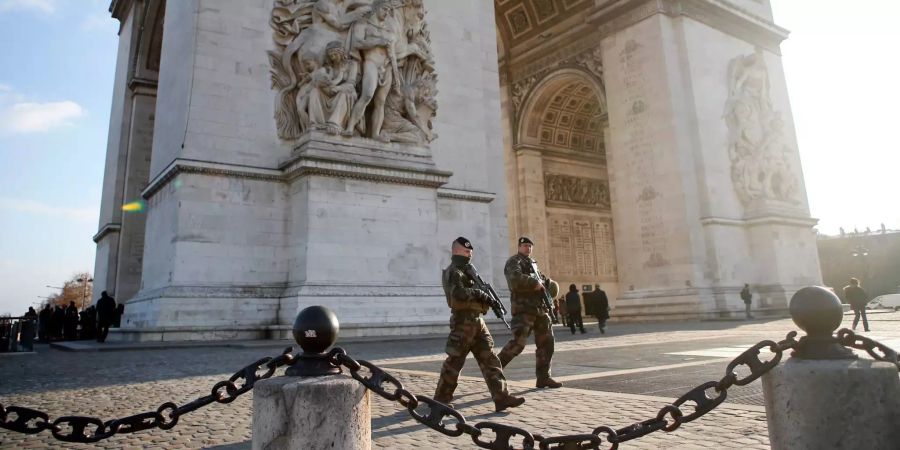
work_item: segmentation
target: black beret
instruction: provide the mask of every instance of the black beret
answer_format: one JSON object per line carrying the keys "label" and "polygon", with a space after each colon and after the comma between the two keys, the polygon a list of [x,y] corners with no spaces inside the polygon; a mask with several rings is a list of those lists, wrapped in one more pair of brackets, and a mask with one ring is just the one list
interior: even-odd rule
{"label": "black beret", "polygon": [[518,243],[520,245],[525,244],[529,244],[534,245],[533,241],[532,241],[527,237],[523,236],[519,238]]}
{"label": "black beret", "polygon": [[474,249],[470,241],[464,237],[460,236],[453,242],[460,245],[468,249]]}

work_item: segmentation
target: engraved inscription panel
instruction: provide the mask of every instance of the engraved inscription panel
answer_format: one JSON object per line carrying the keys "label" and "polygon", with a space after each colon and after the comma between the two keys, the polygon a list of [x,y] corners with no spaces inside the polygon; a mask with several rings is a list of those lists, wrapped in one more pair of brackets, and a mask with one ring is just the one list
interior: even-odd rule
{"label": "engraved inscription panel", "polygon": [[550,269],[556,276],[565,277],[598,278],[602,280],[614,280],[617,276],[615,251],[611,218],[605,218],[563,214],[554,214],[549,217],[548,224],[550,243],[553,250],[550,255]]}

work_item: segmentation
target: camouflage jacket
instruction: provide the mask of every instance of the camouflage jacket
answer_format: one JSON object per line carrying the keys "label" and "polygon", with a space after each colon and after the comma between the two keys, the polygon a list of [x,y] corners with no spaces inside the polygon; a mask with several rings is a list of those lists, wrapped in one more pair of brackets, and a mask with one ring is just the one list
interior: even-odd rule
{"label": "camouflage jacket", "polygon": [[546,312],[542,302],[542,295],[540,291],[534,289],[541,283],[547,284],[548,280],[545,275],[538,279],[534,271],[532,264],[535,260],[518,253],[508,259],[504,268],[504,272],[511,295],[512,314],[523,313],[535,314],[539,312]]}
{"label": "camouflage jacket", "polygon": [[444,290],[448,305],[452,312],[474,312],[482,314],[488,312],[488,294],[474,287],[475,282],[464,271],[469,264],[455,259],[443,272],[442,280]]}

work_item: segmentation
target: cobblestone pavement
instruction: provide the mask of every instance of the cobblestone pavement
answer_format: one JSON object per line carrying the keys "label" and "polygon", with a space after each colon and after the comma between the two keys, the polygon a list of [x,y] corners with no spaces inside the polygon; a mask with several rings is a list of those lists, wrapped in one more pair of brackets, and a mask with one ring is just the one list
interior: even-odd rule
{"label": "cobblestone pavement", "polygon": [[[568,368],[567,387],[557,390],[533,389],[533,360],[528,360],[532,347],[510,365],[511,392],[526,396],[527,404],[504,413],[494,413],[486,388],[471,360],[460,383],[454,402],[469,421],[493,421],[525,428],[535,433],[550,435],[588,432],[600,424],[617,428],[652,417],[659,408],[687,389],[723,373],[726,359],[719,348],[751,344],[761,339],[779,339],[796,327],[788,320],[749,322],[611,325],[607,336],[589,328],[589,334],[570,336],[568,330],[557,328],[558,344],[553,369]],[[38,352],[30,355],[0,355],[0,403],[44,409],[53,418],[65,415],[88,415],[108,419],[156,409],[165,400],[182,404],[208,393],[211,386],[258,357],[279,354],[281,342],[247,348],[186,348],[163,350],[69,353],[38,346]],[[172,431],[152,430],[117,437],[92,445],[57,443],[48,432],[27,436],[0,430],[0,448],[105,448],[164,449],[209,448],[221,450],[249,449],[252,392],[227,405],[214,404],[183,417]],[[709,414],[670,433],[659,432],[624,444],[619,448],[769,448],[764,409],[746,400],[747,405],[727,403]],[[405,342],[343,344],[355,358],[375,360],[388,368],[414,393],[432,395],[442,357],[443,338]],[[375,396],[372,405],[374,448],[476,449],[465,437],[451,438],[427,429],[412,420],[401,406]],[[870,314],[871,336],[891,342],[900,340],[900,313]],[[735,392],[735,399],[759,395]],[[501,344],[506,336],[498,335],[495,339]]]}

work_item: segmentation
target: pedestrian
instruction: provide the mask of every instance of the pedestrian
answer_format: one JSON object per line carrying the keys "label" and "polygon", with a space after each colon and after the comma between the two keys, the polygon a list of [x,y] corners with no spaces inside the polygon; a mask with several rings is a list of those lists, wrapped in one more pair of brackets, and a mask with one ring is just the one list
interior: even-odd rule
{"label": "pedestrian", "polygon": [[39,314],[38,323],[38,337],[41,342],[45,342],[49,341],[48,332],[50,329],[50,325],[52,312],[49,304],[45,304],[44,307]]}
{"label": "pedestrian", "polygon": [[[30,342],[33,342],[37,328],[38,317],[39,318],[38,314],[33,307],[29,307],[27,312],[23,316],[27,324],[23,322],[22,327],[22,331],[20,332],[23,336],[21,338],[23,342],[27,340],[30,347]],[[23,335],[28,335],[27,338]]]}
{"label": "pedestrian", "polygon": [[449,405],[458,383],[458,377],[465,363],[467,355],[471,352],[478,364],[495,405],[495,411],[499,412],[511,407],[516,407],[524,403],[525,399],[509,394],[506,379],[503,374],[500,361],[493,351],[493,339],[481,316],[489,310],[489,294],[475,287],[475,268],[470,264],[474,248],[470,241],[463,237],[458,237],[451,245],[451,264],[442,272],[442,283],[447,303],[451,310],[450,331],[445,348],[447,356],[443,364],[434,397],[435,400]]}
{"label": "pedestrian", "polygon": [[569,291],[566,295],[566,312],[569,318],[569,327],[573,336],[577,325],[583,335],[586,332],[584,328],[583,323],[581,299],[579,293],[575,284],[570,284]]}
{"label": "pedestrian", "polygon": [[96,335],[95,331],[96,323],[96,312],[94,306],[92,305],[79,314],[81,329],[80,339],[94,339]]}
{"label": "pedestrian", "polygon": [[865,332],[870,331],[866,315],[866,306],[868,302],[868,296],[864,289],[860,285],[858,278],[850,278],[850,285],[843,287],[844,296],[850,305],[854,312],[854,320],[851,328],[855,331],[861,316]]}
{"label": "pedestrian", "polygon": [[97,309],[97,327],[96,336],[97,342],[105,342],[110,327],[115,319],[117,307],[114,297],[108,295],[107,291],[102,291],[101,296],[96,305]]}
{"label": "pedestrian", "polygon": [[[507,260],[504,271],[511,295],[512,330],[513,335],[498,355],[504,368],[511,360],[522,352],[532,331],[535,333],[536,388],[559,388],[563,384],[551,378],[551,362],[554,351],[554,338],[550,313],[543,299],[548,292],[553,298],[559,293],[551,291],[556,283],[539,272],[536,262],[530,256],[533,250],[533,241],[523,236],[518,239],[518,252]],[[554,288],[558,291],[558,285]]]}
{"label": "pedestrian", "polygon": [[595,284],[595,289],[591,294],[594,300],[594,314],[598,320],[598,324],[601,334],[605,334],[606,323],[610,317],[610,310],[608,298],[606,292],[601,289],[599,284]]}
{"label": "pedestrian", "polygon": [[751,313],[752,301],[752,293],[751,295],[749,284],[746,283],[740,293],[740,296],[743,301],[745,305],[746,317],[748,319],[752,319],[754,318]]}
{"label": "pedestrian", "polygon": [[51,318],[52,339],[62,339],[63,335],[63,331],[65,322],[65,312],[61,305],[57,304],[54,309]]}
{"label": "pedestrian", "polygon": [[567,327],[568,319],[566,311],[567,306],[565,296],[562,296],[557,299],[558,311],[557,315],[559,319],[562,326]]}
{"label": "pedestrian", "polygon": [[75,301],[71,301],[65,311],[64,326],[64,338],[67,340],[77,340],[78,318],[78,310],[75,305]]}

